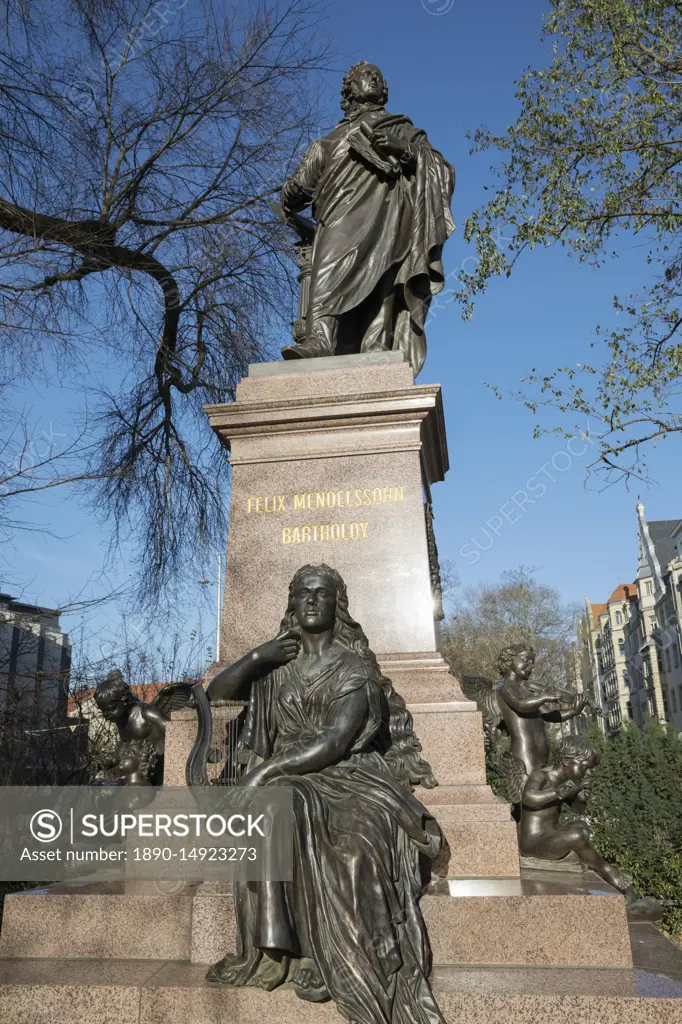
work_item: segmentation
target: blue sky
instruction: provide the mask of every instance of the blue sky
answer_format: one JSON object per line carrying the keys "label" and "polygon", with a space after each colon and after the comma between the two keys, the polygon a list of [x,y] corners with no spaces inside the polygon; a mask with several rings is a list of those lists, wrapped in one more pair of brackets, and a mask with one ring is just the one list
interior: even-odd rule
{"label": "blue sky", "polygon": [[[502,571],[520,565],[537,566],[539,579],[558,588],[566,601],[605,600],[615,585],[633,578],[637,563],[636,501],[640,493],[650,519],[682,516],[682,480],[675,440],[669,440],[652,455],[651,470],[657,484],[626,489],[620,485],[601,493],[584,488],[589,453],[567,454],[565,439],[532,439],[533,415],[512,400],[497,401],[484,382],[513,390],[533,367],[549,371],[561,365],[588,361],[596,324],[613,324],[612,295],[626,294],[645,280],[644,251],[639,241],[624,239],[618,258],[597,271],[573,264],[561,250],[542,250],[526,256],[510,280],[496,281],[478,304],[473,321],[464,324],[454,303],[446,301],[431,319],[428,358],[419,382],[442,384],[451,466],[447,480],[434,489],[437,536],[441,558],[465,584],[496,579]],[[445,0],[346,0],[328,7],[322,29],[334,38],[339,73],[324,75],[330,126],[336,120],[341,71],[361,58],[379,64],[389,82],[391,111],[407,113],[456,167],[457,181],[453,209],[458,229],[445,250],[446,272],[454,271],[472,253],[462,240],[462,225],[470,211],[485,200],[484,184],[491,184],[490,155],[470,157],[466,132],[483,123],[502,131],[515,117],[514,81],[527,65],[543,62],[548,50],[538,40],[544,3],[537,0],[512,5],[506,0],[483,0],[476,4]],[[35,515],[50,521],[60,538],[20,537],[14,560],[25,584],[24,597],[55,605],[81,589],[101,562],[104,537],[100,528],[69,496],[51,498]],[[187,579],[181,588],[190,621],[201,611],[204,623],[211,622],[213,595]],[[26,399],[38,405],[42,427],[57,430],[66,419],[60,398],[44,393]],[[100,617],[102,629],[107,630],[113,610]],[[523,504],[522,490],[534,499]]]}

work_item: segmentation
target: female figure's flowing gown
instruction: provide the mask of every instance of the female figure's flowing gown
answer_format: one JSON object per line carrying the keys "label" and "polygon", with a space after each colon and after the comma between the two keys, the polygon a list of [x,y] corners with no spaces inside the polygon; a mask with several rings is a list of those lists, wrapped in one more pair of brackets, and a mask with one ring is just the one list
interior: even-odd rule
{"label": "female figure's flowing gown", "polygon": [[307,678],[299,662],[292,662],[253,684],[241,745],[241,757],[247,771],[274,755],[286,754],[323,733],[330,714],[357,689],[365,688],[368,712],[344,758],[313,774],[277,776],[265,784],[293,788],[294,830],[293,881],[236,883],[237,953],[215,966],[213,977],[233,985],[255,985],[269,990],[293,979],[305,959],[312,960],[324,986],[307,998],[333,998],[344,1017],[358,1024],[444,1024],[428,982],[432,957],[418,902],[426,884],[425,860],[437,858],[444,842],[438,826],[424,806],[395,779],[382,752],[381,732],[386,722],[385,695],[375,666],[370,660],[335,641],[317,674]]}

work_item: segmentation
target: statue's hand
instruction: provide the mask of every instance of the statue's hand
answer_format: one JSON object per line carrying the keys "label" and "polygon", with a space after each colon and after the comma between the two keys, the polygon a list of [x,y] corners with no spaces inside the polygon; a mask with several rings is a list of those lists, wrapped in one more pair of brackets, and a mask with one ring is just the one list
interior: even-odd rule
{"label": "statue's hand", "polygon": [[574,781],[569,779],[557,787],[557,793],[560,799],[564,800],[577,793],[579,788]]}
{"label": "statue's hand", "polygon": [[288,663],[297,657],[300,647],[300,636],[296,630],[291,629],[279,634],[276,638],[261,645],[256,650],[259,659],[264,663],[280,666]]}
{"label": "statue's hand", "polygon": [[382,129],[378,129],[373,131],[370,137],[370,141],[373,147],[383,156],[393,156],[399,159],[408,152],[408,148],[404,141],[394,134]]}

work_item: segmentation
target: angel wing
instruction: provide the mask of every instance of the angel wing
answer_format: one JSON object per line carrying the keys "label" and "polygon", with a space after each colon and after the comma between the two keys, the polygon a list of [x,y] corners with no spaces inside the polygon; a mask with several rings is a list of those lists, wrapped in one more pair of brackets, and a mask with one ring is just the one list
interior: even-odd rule
{"label": "angel wing", "polygon": [[522,800],[523,793],[528,776],[524,763],[517,757],[509,751],[507,751],[501,755],[500,760],[501,769],[505,779],[510,800],[514,803],[518,803]]}
{"label": "angel wing", "polygon": [[161,688],[156,697],[149,703],[165,717],[169,717],[172,712],[182,710],[194,705],[194,684],[181,682],[168,684]]}
{"label": "angel wing", "polygon": [[491,732],[499,728],[502,719],[497,698],[496,688],[491,680],[486,677],[474,676],[461,676],[460,683],[463,693],[471,700],[475,701],[483,716],[486,731]]}

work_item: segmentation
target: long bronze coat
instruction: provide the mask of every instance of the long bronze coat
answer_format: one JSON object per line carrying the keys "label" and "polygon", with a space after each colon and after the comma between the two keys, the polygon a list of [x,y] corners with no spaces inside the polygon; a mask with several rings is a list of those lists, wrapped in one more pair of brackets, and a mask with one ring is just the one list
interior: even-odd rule
{"label": "long bronze coat", "polygon": [[[454,227],[450,206],[454,185],[454,171],[440,153],[432,148],[424,132],[415,128],[409,118],[379,108],[365,111],[355,118],[344,118],[330,134],[315,141],[282,191],[282,204],[291,211],[311,204],[318,225],[313,246],[308,322],[310,332],[320,318],[331,316],[339,318],[364,304],[375,293],[396,295],[397,307],[390,337],[384,338],[380,347],[402,350],[417,375],[426,356],[424,326],[431,298],[444,288],[441,249]],[[408,144],[407,160],[402,164],[394,160],[394,169],[381,171],[368,138],[375,129],[387,130]],[[366,350],[363,338],[359,350]]]}

